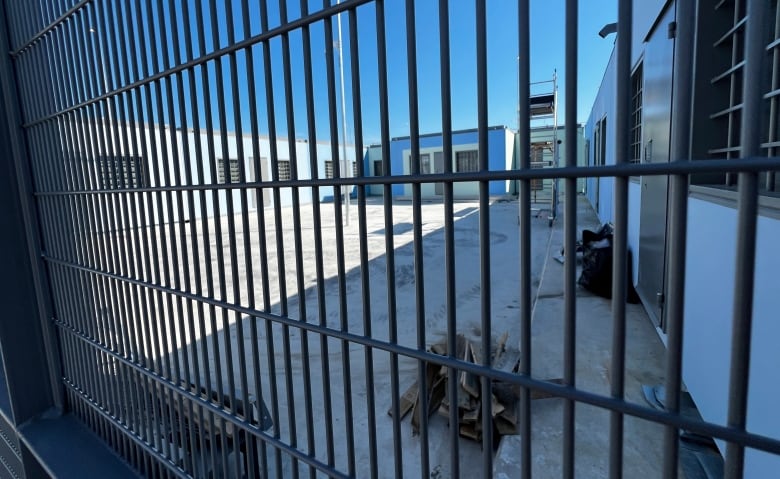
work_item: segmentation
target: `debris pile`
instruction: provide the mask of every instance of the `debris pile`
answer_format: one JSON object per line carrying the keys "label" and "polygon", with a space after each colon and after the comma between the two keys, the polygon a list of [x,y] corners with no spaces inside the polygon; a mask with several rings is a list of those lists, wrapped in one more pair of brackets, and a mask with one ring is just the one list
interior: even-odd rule
{"label": "debris pile", "polygon": [[[480,377],[465,371],[458,371],[457,398],[449,398],[448,377],[449,368],[430,363],[426,363],[426,387],[429,417],[438,411],[439,415],[449,419],[451,406],[458,409],[458,429],[461,436],[480,441],[482,437],[482,402]],[[497,380],[491,380],[491,410],[494,433],[498,436],[518,434],[518,408],[520,388],[515,384]],[[414,435],[419,432],[421,417],[420,385],[416,381],[401,395],[399,411],[401,420],[411,411],[411,424]],[[491,352],[491,366],[495,369],[518,373],[519,352],[507,350],[506,345],[509,333],[504,333],[496,343]],[[481,351],[478,345],[468,340],[462,333],[456,337],[456,357],[467,362],[481,364]],[[447,343],[438,343],[430,346],[429,352],[441,355],[447,355]],[[551,396],[539,391],[531,391],[531,399],[539,399]],[[388,413],[392,417],[392,406]],[[560,380],[550,381],[560,384]]]}

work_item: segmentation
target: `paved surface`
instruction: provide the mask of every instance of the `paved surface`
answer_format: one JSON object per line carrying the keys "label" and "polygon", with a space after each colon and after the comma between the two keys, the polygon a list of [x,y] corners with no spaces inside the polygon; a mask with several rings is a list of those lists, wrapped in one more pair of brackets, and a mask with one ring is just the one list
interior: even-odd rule
{"label": "paved surface", "polygon": [[[180,375],[194,380],[196,363],[201,377],[262,396],[277,419],[279,439],[309,452],[309,436],[313,441],[313,456],[328,462],[327,436],[333,434],[332,460],[337,469],[348,470],[347,422],[352,415],[356,477],[369,476],[367,391],[374,388],[380,477],[394,476],[392,419],[386,413],[391,404],[390,354],[374,350],[372,380],[368,380],[365,348],[273,323],[208,307],[202,311],[184,301],[181,315],[174,306],[165,315],[167,338],[160,346],[169,353],[144,352],[160,365],[189,362],[190,371]],[[235,216],[235,249],[230,246],[230,223],[224,216],[220,222],[222,246],[215,245],[215,221],[205,222],[210,234],[209,262],[204,255],[204,222],[194,223],[196,241],[187,238],[188,257],[193,258],[193,246],[198,248],[198,261],[189,261],[191,284],[182,287],[197,293],[195,266],[201,273],[200,291],[219,299],[358,334],[369,334],[375,339],[388,340],[391,331],[388,313],[384,211],[380,200],[372,199],[367,208],[367,238],[370,315],[364,323],[362,276],[360,268],[360,238],[356,204],[351,207],[351,225],[344,228],[344,269],[338,270],[334,206],[323,203],[321,215],[322,243],[315,244],[312,205],[302,205],[300,218],[294,218],[292,208],[282,208],[280,229],[274,222],[274,210],[266,210],[264,223],[253,212],[244,231],[240,215]],[[535,302],[533,330],[533,375],[542,378],[562,376],[562,266],[551,259],[562,243],[562,221],[549,228],[546,215],[532,219],[532,276]],[[490,208],[492,331],[494,338],[508,331],[510,347],[519,345],[517,201],[495,199]],[[457,330],[476,342],[481,338],[480,309],[478,203],[455,203]],[[582,292],[578,293],[578,386],[595,392],[609,393],[610,302]],[[422,206],[423,254],[426,346],[441,340],[446,332],[443,204],[429,201]],[[398,201],[393,206],[393,246],[398,344],[417,347],[412,204]],[[662,347],[640,306],[629,306],[628,348],[626,388],[628,398],[641,403],[640,383],[657,383],[661,378]],[[560,477],[562,407],[559,399],[547,399],[533,403],[533,442],[535,477]],[[577,407],[577,477],[604,477],[608,458],[608,413],[584,406]],[[660,464],[660,428],[626,418],[626,475],[655,470]],[[434,477],[449,478],[449,429],[446,419],[434,414],[430,422],[430,466]],[[420,477],[420,438],[412,435],[408,416],[401,424],[404,476]],[[481,477],[481,445],[461,439],[461,477]],[[401,393],[417,378],[417,362],[401,357],[398,362]],[[581,197],[580,227],[595,227],[595,216]],[[518,448],[503,447],[498,459],[510,463],[516,461]],[[265,229],[267,269],[258,250],[261,224]],[[183,263],[160,257],[175,271],[184,272]],[[282,463],[284,477],[291,475],[292,462],[285,456]],[[330,386],[332,411],[327,415],[325,387]],[[256,352],[261,375],[255,377],[251,357]],[[322,282],[317,279],[317,257],[322,258]],[[263,270],[267,270],[268,293],[263,292]],[[171,242],[168,230],[156,240]],[[211,276],[215,291],[209,291],[207,275]],[[295,225],[300,225],[301,237],[296,239]]]}
{"label": "paved surface", "polygon": [[[392,449],[398,439],[403,445],[403,472],[407,477],[420,477],[420,438],[412,434],[408,416],[401,424],[401,439],[393,437],[392,420],[387,414],[392,399],[389,353],[373,351],[373,384],[367,381],[365,347],[302,333],[299,329],[206,307],[202,312],[185,303],[181,317],[174,307],[165,314],[168,342],[160,346],[170,354],[146,353],[162,366],[189,358],[190,372],[183,371],[181,376],[193,378],[195,362],[199,365],[201,377],[221,382],[226,391],[232,386],[262,396],[277,419],[280,439],[307,451],[310,430],[314,441],[314,455],[324,463],[328,460],[326,423],[332,423],[334,465],[341,470],[348,470],[347,424],[350,413],[354,427],[354,454],[357,478],[369,475],[367,390],[374,388],[380,477],[394,476]],[[300,218],[294,219],[292,208],[281,208],[281,229],[274,224],[274,210],[265,210],[265,223],[251,213],[248,231],[241,227],[241,215],[234,217],[236,250],[230,247],[229,222],[224,216],[220,222],[222,247],[216,247],[214,220],[206,222],[209,239],[206,243],[203,222],[195,222],[196,241],[186,240],[190,258],[195,245],[199,250],[199,262],[190,261],[189,268],[194,290],[195,265],[199,266],[201,291],[209,295],[206,266],[210,265],[215,298],[268,311],[362,335],[367,333],[364,317],[359,250],[359,230],[356,204],[351,207],[351,225],[344,228],[344,266],[342,280],[339,275],[333,204],[322,204],[322,245],[315,243],[312,205],[302,205]],[[497,199],[490,206],[492,329],[494,340],[507,331],[510,345],[519,343],[517,201]],[[480,322],[479,203],[459,201],[454,204],[455,265],[457,330],[478,343],[482,334]],[[425,202],[422,207],[423,255],[426,345],[441,341],[446,333],[444,249],[444,209],[441,202]],[[393,206],[393,256],[395,260],[395,288],[398,344],[416,349],[417,345],[412,206],[409,202],[397,201]],[[391,330],[388,312],[384,210],[380,200],[372,199],[367,208],[367,239],[371,337],[387,341]],[[449,476],[448,428],[446,419],[435,414],[430,421],[430,467],[441,479]],[[533,246],[532,271],[534,288],[539,282],[551,232],[545,215],[533,219],[531,234]],[[481,445],[465,439],[461,440],[461,468],[463,477],[479,477]],[[417,379],[417,361],[399,357],[399,380],[401,393]],[[263,265],[258,247],[259,225],[264,224],[267,247],[268,295],[263,295]],[[261,373],[258,383],[252,368],[251,351],[257,351]],[[325,404],[325,385],[330,387],[332,409],[330,422]],[[172,271],[184,272],[183,263],[160,257],[161,261],[169,261]],[[322,282],[317,281],[316,260],[322,258]],[[289,458],[282,460],[285,478],[292,472]],[[156,240],[172,242],[167,228]],[[294,224],[300,225],[301,237],[297,248]],[[206,261],[203,245],[210,244],[211,261]],[[251,250],[243,250],[246,234],[250,239]],[[309,422],[306,411],[310,407],[313,421]],[[344,406],[351,396],[351,412]],[[343,290],[347,301],[338,302]],[[296,251],[300,251],[300,262],[296,265]]]}
{"label": "paved surface", "polygon": [[[532,375],[541,379],[563,376],[563,265],[552,258],[560,252],[563,242],[563,223],[562,218],[553,227],[551,245],[534,310],[532,329]],[[610,375],[612,324],[610,301],[596,296],[577,285],[577,313],[576,386],[587,391],[605,395],[610,395]],[[655,385],[663,381],[664,347],[642,306],[627,304],[625,393],[627,400],[644,405],[641,384]],[[575,409],[575,478],[602,478],[609,475],[609,412],[591,406],[579,404]],[[562,473],[562,448],[563,400],[547,399],[532,402],[532,449],[534,478],[560,478]],[[631,417],[625,417],[624,477],[661,477],[663,430],[660,426]],[[512,436],[502,445],[496,460],[495,478],[519,477],[520,436]],[[585,198],[579,197],[578,212],[578,229],[596,229],[600,224]]]}

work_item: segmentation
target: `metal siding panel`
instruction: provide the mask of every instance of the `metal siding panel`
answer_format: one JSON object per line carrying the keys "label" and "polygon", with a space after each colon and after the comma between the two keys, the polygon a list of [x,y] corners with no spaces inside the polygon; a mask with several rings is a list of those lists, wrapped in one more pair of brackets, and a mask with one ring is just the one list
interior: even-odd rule
{"label": "metal siding panel", "polygon": [[[642,111],[643,119],[643,138],[644,152],[651,158],[643,158],[644,163],[667,163],[669,158],[671,118],[672,72],[674,45],[674,40],[668,38],[666,26],[675,19],[675,9],[673,4],[666,12],[645,47],[643,65],[644,82]],[[638,277],[638,292],[656,325],[660,326],[662,317],[662,308],[659,302],[659,295],[663,294],[664,282],[664,262],[666,247],[666,225],[668,178],[664,176],[644,176],[640,178],[642,189],[641,193]]]}

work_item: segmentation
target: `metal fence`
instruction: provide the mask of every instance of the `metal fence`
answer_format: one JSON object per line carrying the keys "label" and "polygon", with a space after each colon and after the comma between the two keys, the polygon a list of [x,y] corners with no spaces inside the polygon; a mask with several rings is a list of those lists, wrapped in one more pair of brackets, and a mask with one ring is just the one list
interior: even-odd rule
{"label": "metal fence", "polygon": [[[219,16],[215,2],[86,1],[4,2],[0,17],[3,87],[13,139],[10,146],[41,270],[36,283],[55,392],[55,404],[75,413],[138,471],[149,476],[356,476],[356,448],[367,448],[367,475],[401,474],[411,445],[401,440],[399,358],[416,360],[422,411],[427,410],[427,365],[446,367],[450,397],[456,397],[459,372],[478,375],[482,397],[490,397],[492,379],[520,387],[520,436],[532,437],[531,391],[542,391],[564,399],[563,438],[564,477],[574,477],[575,404],[586,404],[610,410],[610,477],[621,477],[625,415],[665,425],[664,477],[677,477],[678,433],[683,429],[727,440],[726,476],[741,477],[745,447],[780,454],[780,441],[745,431],[755,254],[758,172],[780,168],[780,158],[760,158],[759,125],[742,121],[739,159],[689,162],[688,155],[695,1],[678,0],[671,163],[631,164],[630,71],[632,1],[619,0],[617,52],[617,164],[593,167],[576,167],[576,148],[567,148],[564,167],[530,169],[530,43],[529,0],[519,0],[519,169],[488,171],[488,103],[486,2],[477,0],[474,9],[480,171],[456,173],[446,161],[444,173],[422,174],[414,161],[411,175],[401,176],[391,170],[385,13],[399,2],[348,0],[313,11],[301,0],[299,17],[288,18],[286,2],[280,2],[278,24],[270,26],[266,2],[259,2],[260,33],[250,34],[250,7],[245,0],[223,7],[242,11],[243,25],[234,25],[234,15]],[[575,258],[565,258],[564,382],[556,385],[531,376],[531,184],[538,179],[562,178],[565,251],[576,251],[576,179],[584,177],[615,177],[615,219],[610,396],[576,388]],[[738,174],[739,221],[728,426],[709,423],[679,415],[688,181],[692,173]],[[668,175],[671,180],[668,267],[666,412],[624,401],[626,264],[628,183],[630,175]],[[347,17],[355,156],[363,158],[361,73],[358,12],[366,3],[374,6],[383,176],[366,176],[359,160],[355,179],[341,171],[334,51],[328,47],[325,78],[313,77],[311,38],[314,27],[331,43],[336,14]],[[520,370],[512,373],[491,367],[492,308],[489,181],[519,181],[520,229],[519,285]],[[479,182],[479,252],[481,357],[471,363],[458,358],[453,183]],[[421,183],[443,183],[447,353],[427,352]],[[399,344],[397,300],[392,186],[412,184],[416,345]],[[277,124],[295,132],[292,61],[303,65],[308,143],[317,143],[315,88],[326,88],[333,178],[320,178],[315,148],[302,158],[291,140],[289,151],[277,151]],[[747,0],[741,117],[759,117],[763,94],[750,79],[759,77],[765,46],[762,20],[770,2]],[[566,1],[565,143],[576,146],[578,1]],[[370,184],[383,186],[385,290],[370,282],[366,190]],[[444,158],[452,158],[452,131],[449,11],[464,6],[439,0],[439,41]],[[357,185],[359,295],[347,297],[341,186]],[[411,157],[420,157],[415,2],[405,2]],[[392,403],[392,447],[385,449],[378,439],[374,382],[387,380],[373,372],[378,360],[387,361]],[[494,443],[491,401],[481,401],[482,475],[492,475]],[[421,415],[419,457],[422,476],[431,476],[429,422]],[[462,442],[456,427],[448,436],[452,477],[459,477]],[[251,178],[245,165],[262,172],[260,134],[269,135],[270,177]],[[327,301],[325,250],[334,257],[335,301]],[[529,439],[520,446],[522,477],[530,477],[534,446]],[[334,189],[332,218],[324,218],[319,189]],[[359,301],[359,328],[349,321],[347,301]],[[301,241],[312,235],[315,255],[304,259]],[[303,44],[302,58],[291,58],[290,37]],[[291,218],[282,207],[282,190],[291,190]],[[318,300],[310,311],[304,299],[311,284]],[[285,111],[275,111],[275,88],[283,92]],[[289,160],[289,179],[279,179],[279,162]],[[301,205],[301,190],[312,190],[312,204]],[[366,396],[354,396],[352,386],[364,381]],[[293,224],[292,245],[282,232],[284,224]],[[355,361],[366,371],[362,378],[350,372]],[[238,77],[263,78],[263,89]],[[310,164],[311,178],[298,177],[303,164]],[[387,331],[377,332],[375,318],[382,315]],[[450,424],[458,424],[457,408],[450,408]],[[326,221],[332,221],[333,237],[322,232]],[[304,215],[314,227],[302,230]],[[281,85],[272,75],[282,68]]]}

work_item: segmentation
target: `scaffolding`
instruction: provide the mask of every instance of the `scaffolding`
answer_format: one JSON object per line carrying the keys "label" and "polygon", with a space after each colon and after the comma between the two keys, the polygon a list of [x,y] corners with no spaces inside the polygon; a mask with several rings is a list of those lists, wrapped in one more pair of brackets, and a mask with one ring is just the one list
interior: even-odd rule
{"label": "scaffolding", "polygon": [[[557,116],[557,69],[551,80],[547,80],[530,83],[531,88],[537,92],[532,91],[529,100],[530,118],[532,123],[536,123],[552,121],[552,134],[544,138],[536,138],[531,140],[531,168],[544,168],[559,167],[559,148]],[[531,185],[535,205],[532,209],[538,219],[544,212],[548,212],[547,219],[551,228],[557,216],[558,202],[558,178],[549,179],[547,185],[543,179],[532,180]],[[541,204],[537,193],[549,190],[549,198],[542,194]],[[542,204],[549,200],[548,207]]]}

